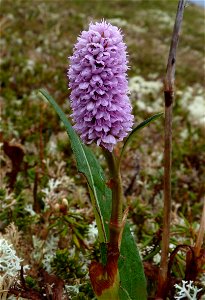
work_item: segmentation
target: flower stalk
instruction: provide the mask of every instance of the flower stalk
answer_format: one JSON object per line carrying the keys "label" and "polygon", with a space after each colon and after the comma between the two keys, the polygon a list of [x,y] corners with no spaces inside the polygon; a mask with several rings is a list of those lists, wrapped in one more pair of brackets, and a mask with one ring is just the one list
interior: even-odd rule
{"label": "flower stalk", "polygon": [[110,176],[110,182],[109,184],[112,190],[112,208],[110,222],[109,226],[110,232],[110,242],[114,245],[118,245],[119,243],[119,239],[122,228],[122,219],[123,197],[123,192],[121,175],[119,165],[119,160],[117,156],[115,156],[113,152],[109,152],[108,150],[104,149],[103,148],[103,152],[107,162],[109,170]]}
{"label": "flower stalk", "polygon": [[102,146],[103,153],[107,162],[110,175],[110,180],[108,184],[112,191],[112,203],[111,216],[109,226],[109,241],[107,245],[107,262],[105,266],[98,262],[92,262],[90,268],[90,276],[93,288],[99,300],[105,300],[110,299],[115,300],[119,300],[119,292],[120,282],[118,266],[118,261],[119,257],[122,232],[125,222],[122,217],[123,201],[123,194],[122,181],[120,172],[119,161],[118,157],[111,152]]}

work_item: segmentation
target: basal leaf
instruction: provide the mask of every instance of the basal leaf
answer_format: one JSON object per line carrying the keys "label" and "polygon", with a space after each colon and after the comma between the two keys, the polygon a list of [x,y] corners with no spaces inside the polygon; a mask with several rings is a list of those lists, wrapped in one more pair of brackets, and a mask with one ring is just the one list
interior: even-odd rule
{"label": "basal leaf", "polygon": [[121,157],[122,157],[127,146],[138,131],[146,126],[150,123],[158,118],[163,115],[162,111],[161,113],[158,113],[145,120],[136,126],[131,132],[126,139],[123,146],[122,151],[121,149],[120,159],[121,161]]}
{"label": "basal leaf", "polygon": [[120,253],[120,256],[118,264],[119,269],[121,286],[120,293],[120,300],[147,300],[146,287],[146,281],[143,267],[136,244],[131,233],[128,223],[125,226],[122,238]]}
{"label": "basal leaf", "polygon": [[70,140],[77,164],[77,168],[79,172],[83,174],[86,178],[88,183],[91,196],[91,199],[94,210],[96,221],[98,227],[99,237],[99,242],[107,242],[109,237],[108,234],[109,233],[108,226],[110,217],[111,205],[111,191],[106,185],[105,177],[103,171],[100,166],[96,158],[90,149],[82,143],[78,136],[75,132],[66,115],[55,101],[45,90],[41,89],[40,93],[53,107],[59,116],[65,127]]}

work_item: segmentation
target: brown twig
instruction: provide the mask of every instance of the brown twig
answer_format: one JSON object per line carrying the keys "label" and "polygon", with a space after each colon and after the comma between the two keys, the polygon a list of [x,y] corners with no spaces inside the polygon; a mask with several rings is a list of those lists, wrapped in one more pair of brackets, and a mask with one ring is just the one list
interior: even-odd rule
{"label": "brown twig", "polygon": [[157,299],[165,299],[167,291],[167,284],[168,262],[169,243],[170,237],[170,225],[171,203],[171,163],[172,141],[172,111],[174,96],[175,67],[176,63],[176,53],[179,37],[180,30],[182,22],[185,5],[186,0],[179,0],[177,12],[173,31],[166,72],[166,75],[164,81],[164,88],[165,110],[165,124],[164,147],[164,198],[163,221],[162,248],[162,251],[160,269],[158,283]]}
{"label": "brown twig", "polygon": [[28,291],[22,291],[14,288],[10,288],[9,291],[9,295],[14,295],[18,297],[21,297],[26,298],[32,300],[45,300],[45,297],[40,294],[39,292],[30,290]]}
{"label": "brown twig", "polygon": [[43,279],[43,281],[45,288],[47,299],[58,300],[59,300],[63,299],[63,295],[64,281],[55,275],[53,274],[48,274],[46,271],[42,270],[41,272]]}
{"label": "brown twig", "polygon": [[44,150],[43,134],[43,116],[44,106],[40,106],[40,113],[39,130],[39,155],[40,163],[40,167],[42,171],[43,173],[44,171],[44,152],[43,148]]}
{"label": "brown twig", "polygon": [[204,201],[203,206],[203,210],[201,218],[200,227],[198,233],[197,239],[194,249],[194,251],[197,258],[200,254],[200,251],[203,243],[205,231],[205,198],[202,200]]}
{"label": "brown twig", "polygon": [[168,272],[169,276],[171,274],[171,270],[175,257],[176,256],[178,252],[183,250],[188,252],[189,250],[190,252],[190,253],[193,259],[195,258],[194,251],[193,252],[193,247],[189,246],[191,245],[185,245],[184,244],[180,245],[176,246],[176,247],[172,252],[170,256],[169,262],[168,265]]}
{"label": "brown twig", "polygon": [[3,144],[3,150],[5,154],[9,157],[12,163],[12,168],[11,172],[7,172],[7,174],[9,178],[9,188],[11,191],[14,187],[17,177],[17,176],[21,169],[21,164],[22,164],[25,153],[24,149],[22,145],[18,143],[15,143],[13,144],[6,141],[4,141]]}
{"label": "brown twig", "polygon": [[38,167],[36,167],[35,176],[33,190],[33,209],[36,213],[40,213],[41,207],[40,208],[40,203],[37,196],[38,188],[39,178],[39,174]]}

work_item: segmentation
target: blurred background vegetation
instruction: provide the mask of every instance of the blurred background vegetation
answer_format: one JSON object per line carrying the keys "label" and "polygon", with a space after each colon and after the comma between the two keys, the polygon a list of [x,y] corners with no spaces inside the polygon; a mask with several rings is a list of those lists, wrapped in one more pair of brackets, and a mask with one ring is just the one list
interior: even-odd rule
{"label": "blurred background vegetation", "polygon": [[[5,228],[13,222],[21,236],[20,241],[16,248],[18,255],[24,259],[24,265],[30,266],[26,279],[29,286],[39,291],[39,271],[42,267],[49,273],[53,273],[63,279],[66,286],[65,292],[70,299],[94,299],[87,273],[90,260],[99,256],[95,222],[84,178],[77,174],[71,148],[63,127],[52,108],[39,97],[38,92],[39,88],[46,88],[69,116],[70,112],[68,82],[66,74],[72,49],[81,31],[88,28],[89,23],[104,19],[122,29],[127,47],[130,69],[128,73],[132,104],[136,124],[156,112],[163,111],[163,81],[177,5],[177,1],[155,0],[111,1],[55,0],[51,1],[31,0],[3,0],[1,4],[1,92],[0,100],[1,110],[1,153],[0,230],[5,234]],[[178,244],[194,245],[196,238],[202,207],[202,199],[205,191],[204,180],[205,171],[204,80],[204,9],[188,2],[185,12],[178,50],[176,76],[176,97],[174,107],[172,193],[173,200],[172,217],[172,231],[170,251]],[[150,268],[152,274],[148,274],[148,279],[154,277],[155,267],[159,266],[163,199],[163,118],[142,130],[139,137],[132,143],[122,166],[123,173],[124,191],[130,210],[129,217],[135,237],[146,266]],[[185,253],[179,253],[173,267],[173,276],[178,279],[184,277]],[[148,288],[150,296],[155,293],[155,281],[148,281]],[[105,163],[99,149],[92,145],[104,168]]]}

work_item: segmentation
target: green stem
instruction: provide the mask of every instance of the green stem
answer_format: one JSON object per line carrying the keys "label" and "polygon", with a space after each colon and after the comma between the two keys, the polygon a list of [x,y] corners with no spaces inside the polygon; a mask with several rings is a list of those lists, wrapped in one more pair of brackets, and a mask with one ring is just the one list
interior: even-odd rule
{"label": "green stem", "polygon": [[122,216],[123,200],[123,196],[122,181],[120,172],[119,163],[118,159],[114,156],[114,154],[103,148],[103,152],[107,162],[110,174],[111,180],[110,178],[110,183],[112,191],[112,209],[110,223],[110,242],[114,244],[118,244],[120,232],[121,232],[122,222]]}

